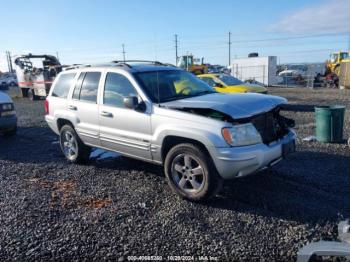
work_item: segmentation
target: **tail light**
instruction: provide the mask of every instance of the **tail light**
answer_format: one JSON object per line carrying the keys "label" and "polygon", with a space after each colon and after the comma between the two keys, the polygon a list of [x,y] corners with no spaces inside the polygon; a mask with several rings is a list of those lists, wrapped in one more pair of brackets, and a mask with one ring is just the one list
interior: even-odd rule
{"label": "tail light", "polygon": [[49,114],[49,102],[46,98],[45,103],[45,114]]}

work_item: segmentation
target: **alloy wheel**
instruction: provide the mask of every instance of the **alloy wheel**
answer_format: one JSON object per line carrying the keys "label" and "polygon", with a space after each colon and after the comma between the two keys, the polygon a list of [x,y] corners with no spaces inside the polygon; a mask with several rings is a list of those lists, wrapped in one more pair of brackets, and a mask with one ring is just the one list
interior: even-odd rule
{"label": "alloy wheel", "polygon": [[204,186],[205,181],[204,180],[204,170],[196,158],[188,154],[180,154],[174,158],[171,168],[171,172],[172,178],[178,187],[180,189],[187,193],[196,193],[200,191]]}
{"label": "alloy wheel", "polygon": [[65,131],[62,137],[62,145],[65,156],[70,160],[74,160],[77,156],[78,150],[78,145],[75,136],[69,131]]}

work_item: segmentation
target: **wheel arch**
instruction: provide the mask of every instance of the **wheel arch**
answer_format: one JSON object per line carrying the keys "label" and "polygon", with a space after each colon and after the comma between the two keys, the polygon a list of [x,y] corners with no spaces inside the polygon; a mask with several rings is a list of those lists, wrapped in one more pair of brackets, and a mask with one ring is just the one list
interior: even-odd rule
{"label": "wheel arch", "polygon": [[70,125],[73,129],[74,127],[73,123],[69,120],[62,118],[58,118],[56,122],[57,122],[57,127],[59,132],[64,125]]}
{"label": "wheel arch", "polygon": [[211,156],[206,146],[201,142],[197,140],[190,138],[173,135],[169,135],[165,137],[164,138],[162,143],[161,150],[162,162],[164,163],[167,153],[175,146],[179,144],[186,143],[188,143],[193,144],[197,146],[210,157],[212,157]]}

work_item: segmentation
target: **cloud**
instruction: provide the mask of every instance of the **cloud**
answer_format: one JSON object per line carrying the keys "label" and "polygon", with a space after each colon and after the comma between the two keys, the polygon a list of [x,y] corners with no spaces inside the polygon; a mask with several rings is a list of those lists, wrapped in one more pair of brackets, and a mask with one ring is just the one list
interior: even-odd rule
{"label": "cloud", "polygon": [[269,27],[270,31],[288,33],[332,33],[349,32],[350,30],[349,26],[350,22],[350,0],[331,0],[317,5],[310,6],[285,16],[274,24]]}

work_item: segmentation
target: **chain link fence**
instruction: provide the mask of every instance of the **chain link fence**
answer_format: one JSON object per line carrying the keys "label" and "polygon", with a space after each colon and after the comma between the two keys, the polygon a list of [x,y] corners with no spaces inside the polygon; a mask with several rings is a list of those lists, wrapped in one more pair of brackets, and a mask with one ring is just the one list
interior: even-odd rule
{"label": "chain link fence", "polygon": [[295,87],[317,88],[318,87],[331,87],[326,83],[324,75],[324,64],[308,64],[300,65],[300,68],[286,65],[280,65],[276,67],[270,67],[266,65],[250,66],[240,66],[234,65],[231,69],[231,75],[245,82],[267,86]]}

